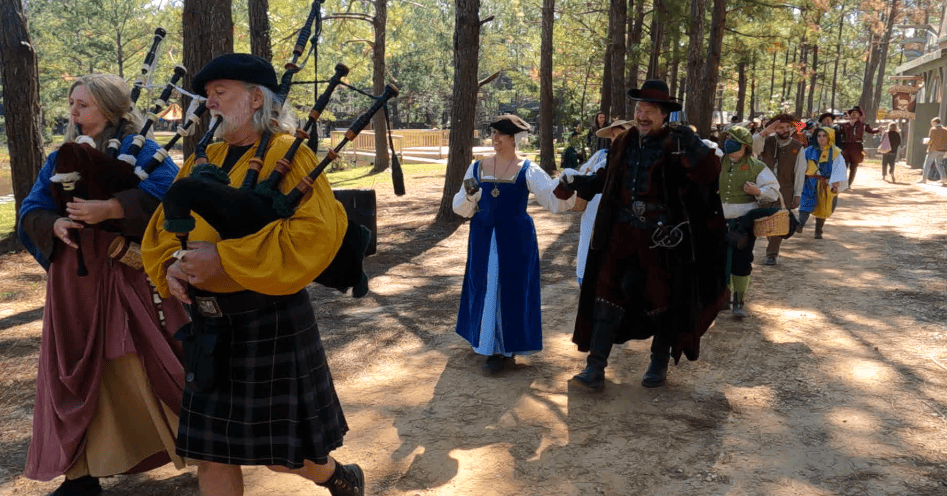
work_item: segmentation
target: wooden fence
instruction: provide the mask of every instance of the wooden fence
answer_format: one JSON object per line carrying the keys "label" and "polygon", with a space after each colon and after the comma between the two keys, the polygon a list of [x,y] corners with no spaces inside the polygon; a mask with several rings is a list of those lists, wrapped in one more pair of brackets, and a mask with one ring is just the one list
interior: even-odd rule
{"label": "wooden fence", "polygon": [[[442,148],[449,146],[449,130],[409,129],[392,130],[392,140],[396,153],[401,153],[406,149],[428,148],[437,153],[438,158],[444,158]],[[375,135],[373,130],[364,130],[353,141],[346,145],[345,151],[355,152],[375,152]],[[346,131],[330,131],[332,149],[343,140]]]}

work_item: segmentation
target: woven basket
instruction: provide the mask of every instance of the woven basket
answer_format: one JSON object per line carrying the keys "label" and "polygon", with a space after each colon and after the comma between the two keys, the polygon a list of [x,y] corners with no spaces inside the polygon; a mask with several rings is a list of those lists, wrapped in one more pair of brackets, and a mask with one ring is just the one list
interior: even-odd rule
{"label": "woven basket", "polygon": [[784,236],[789,233],[790,221],[790,212],[785,207],[784,201],[780,193],[780,210],[769,216],[754,220],[754,236],[759,237],[780,236]]}
{"label": "woven basket", "polygon": [[580,199],[577,195],[575,204],[573,208],[572,207],[572,211],[580,212],[585,211],[588,203],[588,201],[581,198]]}

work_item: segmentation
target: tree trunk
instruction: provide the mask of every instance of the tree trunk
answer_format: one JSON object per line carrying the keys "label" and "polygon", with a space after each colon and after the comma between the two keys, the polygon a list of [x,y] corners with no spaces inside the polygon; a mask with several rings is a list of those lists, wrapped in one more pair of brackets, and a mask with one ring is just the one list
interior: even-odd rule
{"label": "tree trunk", "polygon": [[251,47],[251,53],[267,60],[272,60],[272,53],[268,12],[268,0],[248,0],[249,20],[249,31]]}
{"label": "tree trunk", "polygon": [[869,105],[871,96],[874,88],[874,77],[879,61],[880,56],[877,39],[877,36],[872,32],[869,37],[869,57],[865,67],[865,71],[863,77],[862,91],[857,104],[865,111]]}
{"label": "tree trunk", "polygon": [[890,9],[886,24],[885,32],[882,39],[880,49],[880,60],[877,80],[876,81],[874,94],[870,106],[871,114],[866,114],[866,122],[875,123],[877,114],[877,109],[880,108],[881,95],[883,88],[890,41],[895,21],[899,14],[898,0],[892,0]]}
{"label": "tree trunk", "polygon": [[773,59],[772,63],[770,85],[769,102],[771,102],[775,94],[775,73],[777,54],[778,53],[775,49],[773,52]]}
{"label": "tree trunk", "polygon": [[647,75],[648,80],[658,78],[658,68],[660,60],[660,55],[664,40],[664,7],[663,0],[655,0],[652,13],[651,36],[651,50]]}
{"label": "tree trunk", "polygon": [[811,47],[806,42],[806,37],[804,33],[800,48],[801,52],[799,70],[798,69],[799,80],[797,84],[794,111],[794,115],[801,115],[802,113],[808,76],[808,55]]}
{"label": "tree trunk", "polygon": [[[611,104],[610,118],[624,119],[626,115],[625,103],[626,97],[624,85],[625,81],[625,59],[626,55],[625,38],[625,28],[627,21],[627,0],[610,0],[611,47]],[[552,77],[551,71],[547,76]],[[549,48],[552,52],[551,42]],[[550,18],[550,28],[552,22]]]}
{"label": "tree trunk", "polygon": [[747,64],[745,60],[741,60],[738,64],[738,89],[736,106],[735,111],[736,115],[743,121],[746,99],[747,79],[746,70]]}
{"label": "tree trunk", "polygon": [[721,60],[723,33],[726,22],[726,0],[713,0],[713,7],[710,32],[706,62],[703,66],[700,84],[705,90],[703,103],[699,107],[699,118],[697,122],[693,122],[696,126],[700,135],[706,136],[710,134],[713,117],[713,110],[715,106],[716,91],[719,77],[719,66]]}
{"label": "tree trunk", "polygon": [[[374,94],[379,95],[384,91],[385,83],[385,69],[387,6],[387,0],[375,0],[375,6],[376,14],[372,21],[374,32],[373,55],[373,88]],[[372,173],[378,173],[388,169],[390,161],[388,143],[386,138],[387,128],[383,109],[373,117],[373,128],[375,135],[375,159]]]}
{"label": "tree trunk", "polygon": [[[184,0],[182,17],[183,21],[183,60],[188,72],[184,79],[183,87],[191,89],[191,80],[209,61],[218,56],[233,52],[233,24],[231,12],[231,0]],[[196,132],[184,138],[183,148],[185,157],[189,156],[207,129],[209,118],[207,113],[196,128]],[[183,109],[188,107],[190,98],[185,98],[182,104]]]}
{"label": "tree trunk", "polygon": [[756,73],[756,62],[757,58],[755,54],[754,54],[751,66],[750,74],[750,90],[749,111],[748,118],[753,119],[756,115],[756,95],[755,91]]}
{"label": "tree trunk", "polygon": [[[19,221],[19,211],[22,203],[31,190],[38,177],[38,173],[45,160],[43,145],[39,90],[39,74],[37,57],[30,38],[26,15],[23,9],[25,4],[22,0],[0,0],[0,76],[3,86],[3,101],[14,196],[17,226]],[[19,246],[16,236],[10,236],[4,252]]]}
{"label": "tree trunk", "polygon": [[606,119],[611,109],[611,74],[612,70],[611,63],[611,44],[609,43],[606,48],[604,59],[603,77],[600,94],[600,107],[599,112],[605,113]]}
{"label": "tree trunk", "polygon": [[[705,91],[700,84],[700,75],[703,70],[704,57],[703,50],[704,19],[706,6],[704,0],[691,0],[690,9],[690,22],[688,28],[688,53],[687,72],[684,87],[687,96],[684,109],[687,117],[687,121],[693,124],[699,121],[700,115],[700,107],[705,100]],[[701,133],[705,138],[708,134]]]}
{"label": "tree trunk", "polygon": [[[628,16],[629,29],[628,40],[626,47],[627,51],[635,49],[631,62],[627,75],[625,89],[638,88],[638,79],[640,67],[640,50],[635,50],[639,47],[642,37],[644,0],[629,0],[634,2],[634,16]],[[629,117],[633,116],[634,110],[634,101],[630,99],[626,92],[623,98],[625,102],[625,107]]]}
{"label": "tree trunk", "polygon": [[[787,66],[788,76],[788,81],[784,90],[783,101],[788,103],[791,99],[793,86],[797,60],[797,56],[800,55],[799,51],[794,50],[793,53],[792,64]],[[801,46],[800,44],[799,50],[801,50]]]}
{"label": "tree trunk", "polygon": [[[540,151],[540,165],[548,174],[557,170],[553,140],[553,119],[556,107],[553,92],[553,34],[555,10],[555,0],[543,0],[542,9],[540,68],[540,119],[539,123]],[[618,74],[620,88],[622,74],[616,70]],[[619,27],[624,25],[623,19]],[[616,102],[624,102],[622,98]],[[622,30],[618,28],[620,35]]]}
{"label": "tree trunk", "polygon": [[806,114],[811,114],[813,110],[813,103],[814,93],[816,85],[818,72],[818,62],[819,46],[816,44],[812,44],[812,53],[811,74],[811,78],[806,109]]}
{"label": "tree trunk", "polygon": [[836,99],[837,81],[839,60],[841,59],[840,55],[843,27],[844,27],[845,13],[844,8],[840,15],[839,29],[836,47],[836,55],[834,63],[834,67],[832,80],[831,101],[830,105],[833,112],[835,111],[836,105]]}
{"label": "tree trunk", "polygon": [[460,217],[452,211],[453,195],[460,189],[466,169],[471,162],[477,100],[480,21],[479,16],[480,0],[456,0],[455,17],[455,29],[453,42],[454,56],[453,64],[454,68],[450,130],[449,153],[442,198],[434,222],[443,224],[459,221]]}

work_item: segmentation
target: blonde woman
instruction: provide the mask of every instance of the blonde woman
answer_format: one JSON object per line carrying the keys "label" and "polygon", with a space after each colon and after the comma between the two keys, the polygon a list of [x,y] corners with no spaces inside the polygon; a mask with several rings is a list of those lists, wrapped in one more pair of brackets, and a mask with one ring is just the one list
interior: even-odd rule
{"label": "blonde woman", "polygon": [[[154,303],[151,288],[143,270],[110,259],[107,249],[120,237],[129,242],[138,240],[179,168],[167,158],[138,187],[114,192],[108,200],[73,199],[59,212],[53,199],[51,180],[59,151],[50,154],[20,212],[19,238],[48,273],[41,350],[37,380],[32,437],[25,470],[26,477],[46,481],[65,474],[66,479],[53,496],[100,494],[99,477],[149,470],[173,460],[177,466],[184,466],[173,450],[183,379],[178,343],[171,336],[187,319],[178,300],[164,300],[160,310]],[[68,91],[70,118],[65,142],[74,142],[80,133],[91,137],[101,152],[109,139],[119,136],[124,153],[143,123],[133,114],[129,87],[119,76],[98,74],[79,77]],[[145,165],[159,146],[149,139],[139,156],[138,165]],[[77,248],[81,245],[88,276],[77,276]]]}

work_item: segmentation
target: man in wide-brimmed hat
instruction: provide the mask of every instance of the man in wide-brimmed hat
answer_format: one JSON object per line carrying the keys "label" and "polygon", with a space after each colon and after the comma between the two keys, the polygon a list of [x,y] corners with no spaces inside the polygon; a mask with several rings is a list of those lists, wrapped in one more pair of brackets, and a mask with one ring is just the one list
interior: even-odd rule
{"label": "man in wide-brimmed hat", "polygon": [[864,122],[864,113],[859,106],[855,106],[846,112],[851,121],[841,124],[840,128],[843,139],[841,146],[843,153],[843,157],[847,164],[849,170],[848,177],[848,187],[851,188],[857,171],[858,166],[864,159],[863,137],[865,132],[872,134],[877,134],[881,132],[881,127],[873,129]]}
{"label": "man in wide-brimmed hat", "polygon": [[716,155],[689,127],[666,127],[669,114],[682,108],[663,81],[649,80],[628,93],[636,102],[634,127],[614,139],[605,167],[592,176],[564,177],[556,193],[571,195],[573,191],[587,200],[602,192],[582,281],[579,307],[573,339],[581,351],[589,351],[586,368],[572,379],[575,384],[595,391],[604,387],[606,363],[613,344],[652,337],[651,362],[641,382],[646,388],[664,385],[670,359],[679,360],[681,353],[691,360],[698,359],[700,338],[714,319],[726,299],[725,275],[726,251],[724,240],[726,229],[717,188],[721,165]]}
{"label": "man in wide-brimmed hat", "polygon": [[[775,116],[768,121],[766,127],[759,133],[753,137],[753,152],[775,175],[779,183],[779,190],[787,208],[798,208],[802,187],[802,181],[797,182],[796,177],[802,177],[807,165],[804,153],[805,148],[801,142],[793,137],[797,130],[795,117],[787,112]],[[768,238],[764,265],[776,265],[782,239],[781,235]],[[763,203],[760,207],[780,207],[779,201],[769,203]]]}

